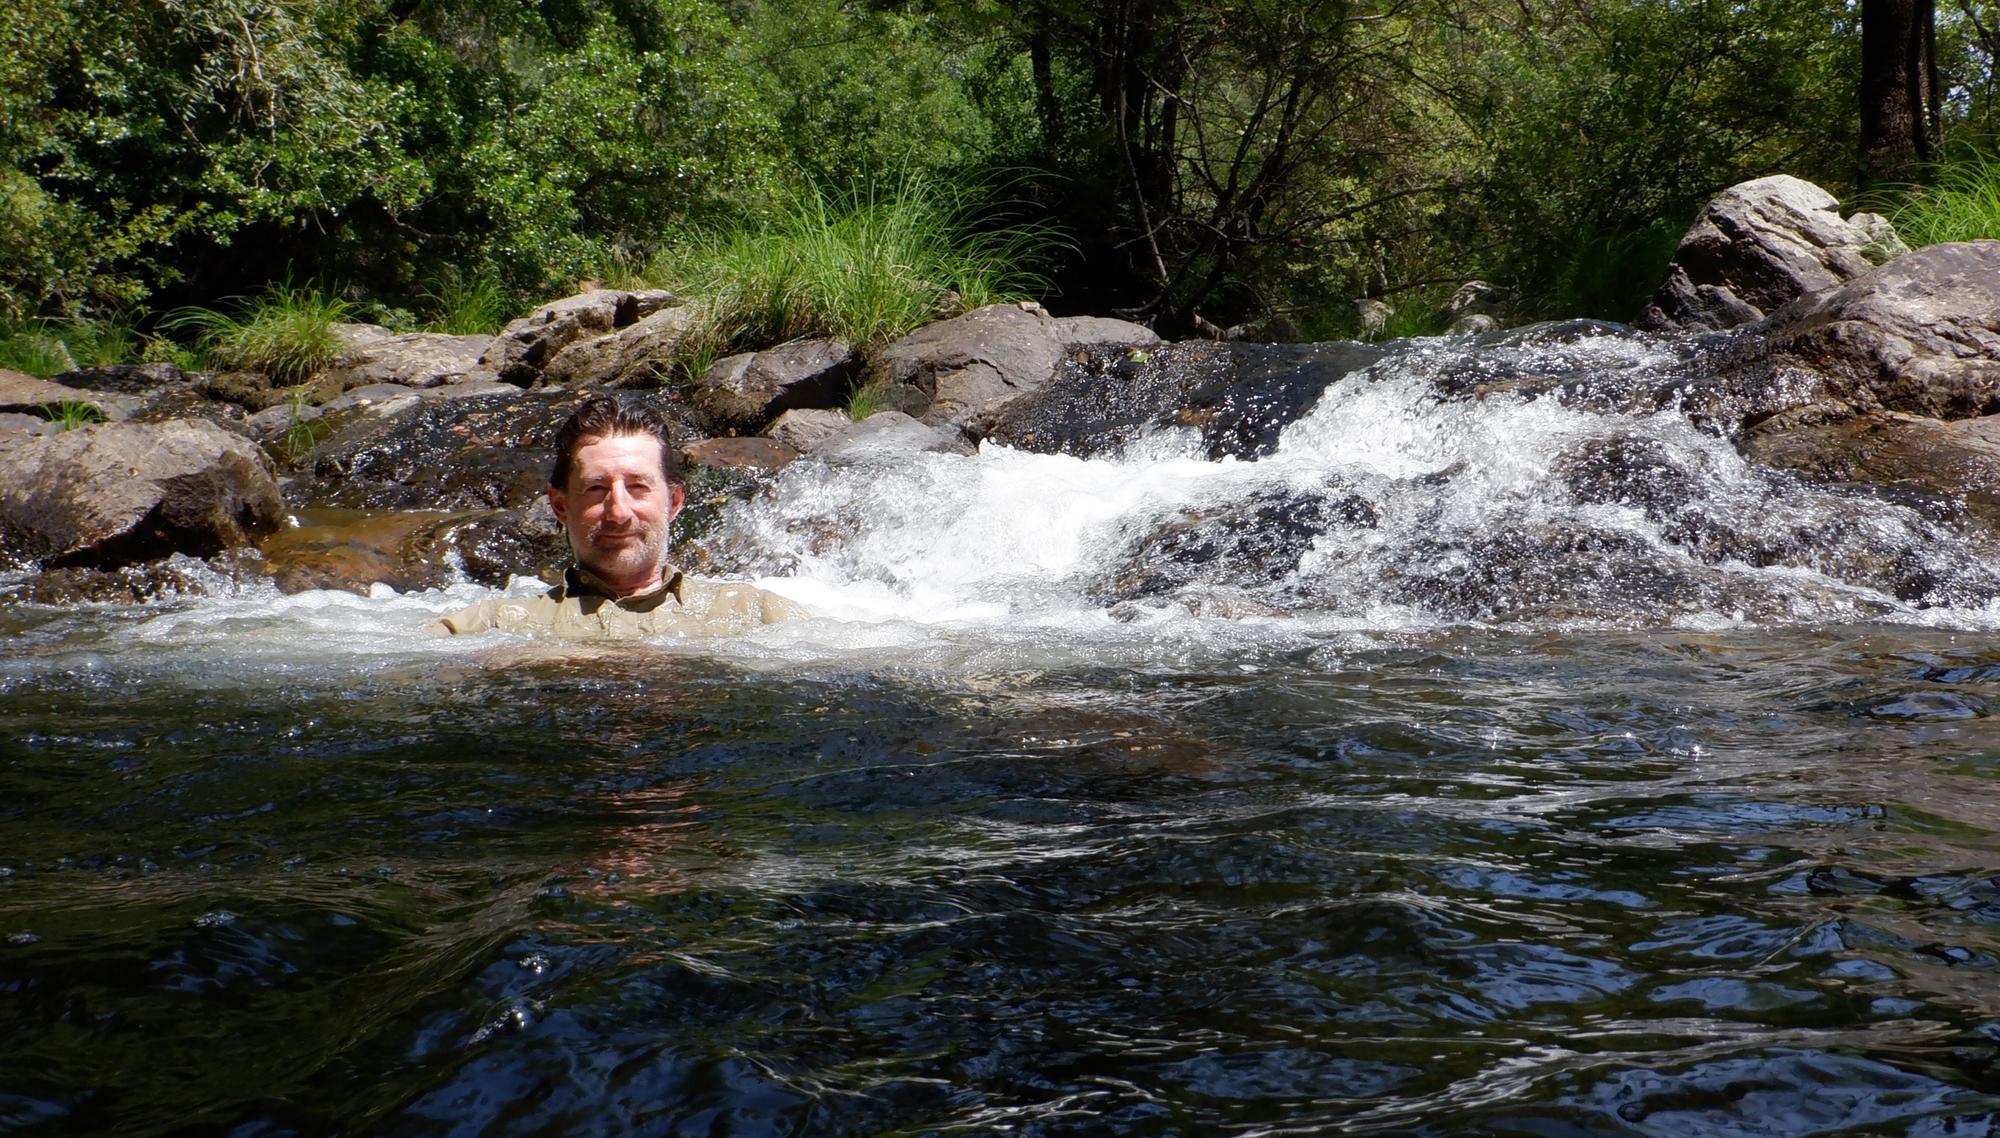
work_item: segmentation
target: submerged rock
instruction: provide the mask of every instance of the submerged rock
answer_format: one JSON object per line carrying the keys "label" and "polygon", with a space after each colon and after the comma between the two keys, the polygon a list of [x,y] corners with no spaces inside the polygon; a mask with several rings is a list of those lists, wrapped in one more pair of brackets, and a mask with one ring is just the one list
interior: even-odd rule
{"label": "submerged rock", "polygon": [[1636,323],[1653,330],[1719,330],[1751,324],[1796,298],[1833,287],[1907,250],[1880,218],[1862,213],[1844,221],[1837,212],[1838,200],[1816,185],[1788,175],[1776,175],[1734,185],[1706,205],[1681,241],[1660,288]]}
{"label": "submerged rock", "polygon": [[1183,426],[1199,431],[1209,457],[1256,457],[1272,451],[1283,428],[1304,414],[1332,384],[1383,359],[1395,348],[1344,341],[1320,344],[1274,345],[1183,343],[1149,349],[1101,348],[1076,353],[1063,364],[1054,382],[1010,405],[988,435],[994,441],[1028,451],[1089,457],[1119,451],[1143,435],[1162,427]]}
{"label": "submerged rock", "polygon": [[1961,501],[1967,510],[2000,531],[2000,416],[1944,421],[1894,412],[1881,412],[1827,423],[1780,430],[1754,430],[1744,439],[1744,452],[1756,462],[1798,471],[1821,480],[1921,487],[1947,499]]}
{"label": "submerged rock", "polygon": [[378,582],[403,591],[445,586],[462,576],[483,584],[499,586],[515,574],[553,574],[569,554],[562,532],[544,505],[517,510],[384,512],[325,508],[301,511],[296,524],[278,532],[262,543],[263,570],[285,593],[327,588],[366,594]]}
{"label": "submerged rock", "polygon": [[13,437],[0,451],[0,549],[15,558],[56,567],[113,567],[158,559],[177,552],[203,557],[245,544],[276,527],[285,510],[269,460],[250,441],[201,420],[157,424],[111,423],[85,426],[49,437]]}

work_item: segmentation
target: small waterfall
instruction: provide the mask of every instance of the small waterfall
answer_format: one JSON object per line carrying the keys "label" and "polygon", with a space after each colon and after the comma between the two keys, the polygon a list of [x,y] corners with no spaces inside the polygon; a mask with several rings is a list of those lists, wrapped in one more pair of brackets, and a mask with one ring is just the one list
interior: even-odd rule
{"label": "small waterfall", "polygon": [[917,620],[1072,624],[1084,614],[1129,620],[1187,615],[1313,620],[1350,628],[1421,628],[1465,623],[1634,626],[1882,620],[1986,626],[1999,614],[2000,578],[1984,538],[1954,523],[1951,504],[1862,487],[1825,486],[1751,464],[1686,405],[1703,361],[1687,340],[1645,336],[1603,324],[1529,330],[1485,342],[1422,340],[1399,344],[1371,365],[1343,375],[1300,348],[1286,383],[1315,382],[1325,391],[1265,446],[1218,458],[1193,426],[1156,425],[1109,454],[1086,458],[985,445],[977,456],[905,455],[837,467],[808,461],[792,468],[711,540],[710,551],[726,569],[802,579],[795,591],[840,614]]}

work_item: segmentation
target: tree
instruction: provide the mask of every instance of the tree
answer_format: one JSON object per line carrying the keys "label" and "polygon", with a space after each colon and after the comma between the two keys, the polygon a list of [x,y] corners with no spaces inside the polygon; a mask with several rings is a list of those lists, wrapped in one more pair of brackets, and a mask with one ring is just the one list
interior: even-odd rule
{"label": "tree", "polygon": [[1861,180],[1865,182],[1913,182],[1920,167],[1933,161],[1938,128],[1940,86],[1936,62],[1935,0],[1863,0],[1859,97]]}

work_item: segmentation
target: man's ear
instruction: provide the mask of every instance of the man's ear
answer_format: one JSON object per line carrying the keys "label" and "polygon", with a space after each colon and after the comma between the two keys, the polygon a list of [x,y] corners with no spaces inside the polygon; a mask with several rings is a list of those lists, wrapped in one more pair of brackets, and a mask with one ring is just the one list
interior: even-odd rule
{"label": "man's ear", "polygon": [[546,490],[550,506],[559,524],[567,527],[567,506],[565,490],[552,484]]}
{"label": "man's ear", "polygon": [[670,523],[684,506],[686,495],[686,485],[681,482],[669,482],[670,504],[666,520]]}

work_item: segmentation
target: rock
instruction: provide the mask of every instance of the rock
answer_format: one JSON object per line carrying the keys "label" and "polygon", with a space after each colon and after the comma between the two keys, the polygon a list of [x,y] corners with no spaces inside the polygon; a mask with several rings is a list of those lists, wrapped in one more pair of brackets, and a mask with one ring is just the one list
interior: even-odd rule
{"label": "rock", "polygon": [[481,366],[505,382],[523,386],[534,383],[544,366],[561,350],[578,341],[593,338],[633,324],[677,302],[672,294],[663,290],[637,291],[594,289],[544,305],[525,317],[507,324],[479,360]]}
{"label": "rock", "polygon": [[335,323],[329,329],[342,354],[364,351],[371,346],[395,337],[395,333],[385,326],[367,323]]}
{"label": "rock", "polygon": [[1813,402],[1834,404],[1842,414],[1887,410],[1947,420],[2000,413],[2000,240],[1932,245],[1868,272],[1824,294],[1799,300],[1773,316],[1767,331],[1772,381],[1779,389],[1799,392]]}
{"label": "rock", "polygon": [[[311,477],[296,491],[306,505],[372,509],[460,510],[523,507],[535,503],[545,489],[551,460],[550,447],[558,427],[590,393],[563,389],[528,391],[509,387],[506,394],[420,399],[385,416],[356,416],[332,431],[304,460]],[[655,401],[675,426],[675,445],[684,446],[703,437],[686,405],[660,395]]]}
{"label": "rock", "polygon": [[688,463],[707,467],[762,472],[775,472],[798,458],[800,452],[783,443],[765,437],[724,437],[699,441],[685,448],[683,454]]}
{"label": "rock", "polygon": [[1500,331],[1502,326],[1494,316],[1484,313],[1475,312],[1458,316],[1453,321],[1445,334],[1452,336],[1471,336]]}
{"label": "rock", "polygon": [[1270,585],[1295,571],[1316,538],[1334,529],[1373,529],[1379,521],[1375,508],[1361,496],[1331,485],[1308,492],[1265,490],[1205,514],[1176,517],[1139,537],[1125,552],[1102,598],[1108,603],[1159,596],[1192,584],[1249,588]]}
{"label": "rock", "polygon": [[45,418],[55,418],[54,411],[66,404],[84,404],[96,409],[96,413],[107,419],[127,418],[139,409],[144,401],[134,396],[109,394],[85,390],[38,378],[21,372],[0,368],[0,411],[33,414]]}
{"label": "rock", "polygon": [[156,424],[114,423],[92,425],[42,438],[14,437],[0,452],[0,549],[15,557],[55,566],[113,567],[157,559],[179,551],[202,558],[245,543],[276,526],[285,511],[270,462],[251,442],[202,420]]}
{"label": "rock", "polygon": [[1147,345],[1159,343],[1156,334],[1136,324],[1098,318],[1057,318],[1016,305],[992,305],[920,329],[882,351],[870,379],[885,386],[891,408],[919,417],[928,424],[953,428],[974,441],[984,436],[1010,402],[1050,381],[1068,349],[1112,343]]}
{"label": "rock", "polygon": [[763,351],[732,356],[717,361],[700,377],[690,395],[691,402],[708,417],[709,430],[719,434],[755,434],[783,413],[796,409],[826,409],[840,406],[845,400],[860,361],[852,347],[831,339],[796,341]]}
{"label": "rock", "polygon": [[652,388],[663,385],[677,356],[678,350],[699,317],[696,312],[686,306],[659,309],[609,334],[579,340],[561,349],[549,359],[540,376],[543,383],[562,386],[605,385]]}
{"label": "rock", "polygon": [[1822,480],[1916,486],[1964,503],[1966,510],[2000,530],[2000,415],[1943,421],[1895,412],[1881,412],[1809,427],[1786,430],[1753,429],[1742,442],[1743,451],[1754,461],[1801,472]]}
{"label": "rock", "polygon": [[1649,330],[1719,330],[1754,323],[1795,298],[1837,285],[1906,250],[1874,215],[1857,215],[1858,221],[1843,221],[1837,212],[1838,200],[1818,186],[1788,175],[1775,175],[1735,185],[1709,202],[1683,237],[1660,288],[1636,323]]}
{"label": "rock", "polygon": [[1444,304],[1443,311],[1455,317],[1477,314],[1492,315],[1498,311],[1500,303],[1505,299],[1507,290],[1483,280],[1474,279],[1460,286]]}
{"label": "rock", "polygon": [[898,411],[880,411],[823,442],[814,452],[814,457],[838,465],[860,463],[884,457],[916,453],[940,453],[970,455],[974,447],[955,431],[941,430]]}
{"label": "rock", "polygon": [[334,589],[366,594],[372,585],[385,584],[402,591],[441,587],[463,575],[486,585],[500,585],[516,573],[552,572],[568,557],[567,543],[546,506],[518,510],[381,512],[322,508],[300,511],[296,524],[279,531],[262,543],[263,569],[283,592]]}
{"label": "rock", "polygon": [[355,388],[321,405],[323,411],[331,413],[357,408],[368,415],[381,416],[393,415],[422,400],[422,392],[417,389],[398,384],[382,383]]}
{"label": "rock", "polygon": [[1394,315],[1395,309],[1382,301],[1371,298],[1364,298],[1355,300],[1354,305],[1361,338],[1371,339],[1381,334],[1386,328],[1389,318]]}
{"label": "rock", "polygon": [[170,598],[206,595],[208,591],[200,579],[181,565],[170,560],[106,569],[72,567],[47,570],[29,579],[21,598],[30,603],[49,606],[67,606],[79,604],[142,604]]}
{"label": "rock", "polygon": [[813,452],[827,439],[840,434],[854,423],[845,411],[806,408],[784,412],[763,431],[766,436],[803,454]]}
{"label": "rock", "polygon": [[55,377],[56,381],[67,386],[111,394],[134,395],[150,395],[163,389],[185,387],[194,382],[192,377],[171,364],[161,362],[148,364],[110,365],[78,369]]}
{"label": "rock", "polygon": [[395,384],[419,389],[460,382],[478,372],[482,356],[495,342],[492,336],[417,333],[379,337],[351,347],[341,358],[314,378],[328,381],[342,391],[377,384]]}
{"label": "rock", "polygon": [[60,425],[42,417],[16,412],[0,412],[0,434],[50,435],[58,432],[62,429]]}
{"label": "rock", "polygon": [[273,406],[250,416],[243,423],[253,436],[261,439],[279,432],[287,431],[299,423],[308,423],[323,417],[329,408],[306,404],[295,407],[288,405]]}
{"label": "rock", "polygon": [[1198,429],[1210,457],[1257,457],[1274,449],[1280,430],[1305,412],[1333,382],[1382,360],[1392,348],[1351,342],[1286,345],[1227,344],[1193,342],[1135,349],[1094,349],[1066,357],[1054,381],[1008,406],[987,437],[990,441],[1029,451],[1090,457],[1118,451],[1156,428],[1178,425]]}

